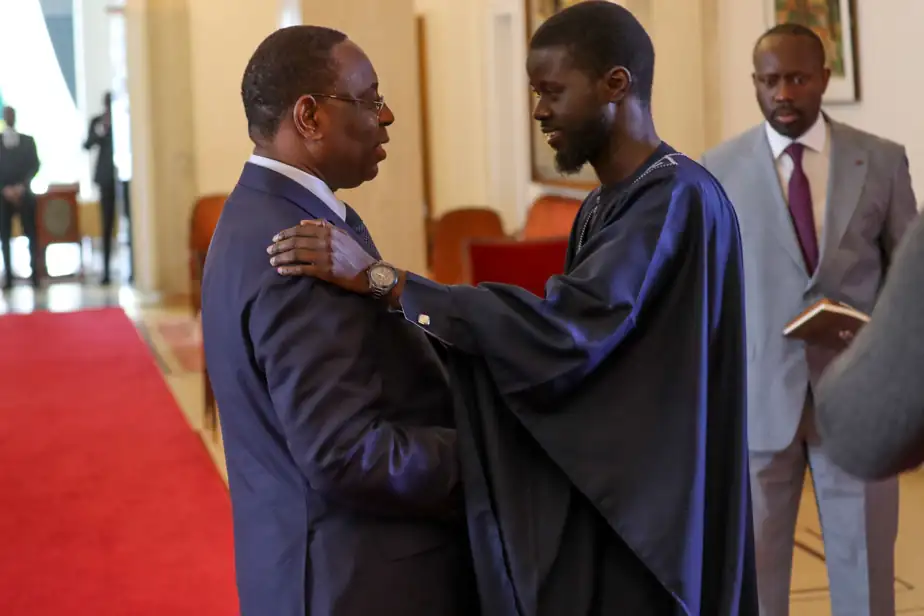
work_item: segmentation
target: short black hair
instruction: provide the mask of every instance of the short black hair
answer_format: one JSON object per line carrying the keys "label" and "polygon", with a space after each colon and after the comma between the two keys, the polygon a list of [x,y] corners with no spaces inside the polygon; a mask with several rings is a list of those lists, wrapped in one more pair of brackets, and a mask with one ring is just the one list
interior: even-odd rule
{"label": "short black hair", "polygon": [[331,54],[334,47],[348,38],[344,33],[329,28],[307,25],[296,25],[277,30],[267,37],[258,47],[249,61],[244,73],[241,86],[241,94],[250,137],[255,142],[273,138],[277,132],[282,118],[303,94],[324,93],[333,86],[337,77]]}
{"label": "short black hair", "polygon": [[811,40],[820,60],[823,65],[827,63],[827,55],[823,41],[815,31],[808,27],[802,24],[793,22],[786,22],[774,26],[761,35],[755,44],[753,52],[755,56],[761,43],[766,39],[772,36],[787,36],[804,37]]}
{"label": "short black hair", "polygon": [[564,46],[568,48],[577,67],[598,78],[616,66],[622,66],[631,73],[633,91],[636,97],[646,104],[651,101],[654,70],[655,52],[650,37],[638,20],[624,7],[605,0],[587,0],[571,6],[553,15],[539,27],[530,42],[530,49]]}

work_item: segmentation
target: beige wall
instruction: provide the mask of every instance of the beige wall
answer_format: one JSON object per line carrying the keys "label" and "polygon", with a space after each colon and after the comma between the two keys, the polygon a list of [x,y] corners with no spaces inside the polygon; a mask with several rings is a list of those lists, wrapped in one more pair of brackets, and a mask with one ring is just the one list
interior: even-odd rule
{"label": "beige wall", "polygon": [[172,295],[188,293],[189,274],[188,257],[189,217],[197,195],[231,192],[252,146],[248,138],[240,96],[240,80],[247,61],[258,43],[276,28],[284,6],[264,0],[245,0],[229,3],[218,0],[127,0],[125,11],[128,43],[127,55],[132,121],[133,177],[132,185],[133,225],[138,286],[142,289]]}
{"label": "beige wall", "polygon": [[337,28],[347,33],[371,58],[378,74],[382,93],[396,116],[396,122],[389,131],[391,142],[387,145],[388,159],[381,164],[378,177],[372,182],[337,196],[351,204],[365,220],[385,258],[399,265],[420,271],[425,267],[424,208],[422,189],[422,174],[419,93],[413,0],[391,0],[387,3],[364,0],[303,0],[302,13],[306,22]]}
{"label": "beige wall", "polygon": [[238,0],[231,2],[216,0],[189,0],[190,64],[193,97],[192,101],[195,148],[195,163],[198,194],[229,193],[236,183],[242,167],[254,147],[248,137],[240,92],[241,79],[248,60],[259,43],[278,26],[281,9],[269,0]]}
{"label": "beige wall", "polygon": [[189,274],[188,257],[189,217],[196,196],[212,192],[230,192],[250,150],[239,94],[240,75],[254,46],[275,27],[276,6],[255,0],[227,3],[216,0],[127,0],[125,10],[127,34],[128,89],[131,106],[133,165],[132,195],[137,285],[144,290],[169,295],[188,293]]}
{"label": "beige wall", "polygon": [[639,17],[651,36],[656,53],[656,60],[653,99],[653,110],[660,137],[679,150],[696,156],[705,149],[708,140],[705,103],[704,70],[704,4],[702,0],[687,0],[681,3],[674,0],[635,0],[623,3]]}
{"label": "beige wall", "polygon": [[132,217],[137,285],[143,290],[168,294],[185,293],[188,289],[187,245],[189,208],[196,193],[191,80],[190,75],[189,16],[186,0],[127,0],[125,7],[129,93],[131,104],[131,129],[133,145]]}
{"label": "beige wall", "polygon": [[[429,69],[426,81],[429,113],[429,119],[432,208],[435,215],[462,206],[487,204],[489,200],[487,182],[489,172],[486,151],[487,98],[485,75],[486,68],[483,45],[471,43],[485,40],[485,18],[488,0],[470,0],[466,2],[451,2],[444,0],[415,0],[415,12],[423,18],[426,32],[426,61]],[[407,68],[416,71],[416,64]]]}

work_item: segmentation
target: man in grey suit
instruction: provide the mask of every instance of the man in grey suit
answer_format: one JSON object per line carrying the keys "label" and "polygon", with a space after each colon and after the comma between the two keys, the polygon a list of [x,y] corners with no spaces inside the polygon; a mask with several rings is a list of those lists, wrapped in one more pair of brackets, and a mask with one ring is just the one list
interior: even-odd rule
{"label": "man in grey suit", "polygon": [[824,296],[871,312],[896,245],[917,212],[904,147],[833,121],[820,111],[829,76],[822,43],[810,29],[787,23],[765,33],[755,45],[753,82],[766,121],[704,155],[703,164],[722,182],[736,209],[742,230],[747,310],[749,445],[761,616],[780,616],[788,613],[795,526],[806,467],[811,471],[823,531],[833,612],[837,616],[894,614],[893,557],[897,528],[898,487],[895,480],[867,484],[841,471],[825,456],[814,428],[812,390],[822,372],[838,351],[807,345],[781,335],[785,325],[807,307]]}
{"label": "man in grey suit", "polygon": [[226,203],[209,249],[202,287],[205,356],[220,412],[233,511],[238,592],[242,616],[477,616],[477,600],[464,521],[452,402],[445,372],[425,333],[372,298],[355,296],[317,279],[280,277],[267,262],[266,243],[277,231],[306,219],[322,219],[351,235],[370,255],[379,255],[358,214],[334,195],[336,190],[355,187],[376,177],[394,115],[378,92],[378,77],[365,53],[338,31],[310,26],[295,26],[274,32],[257,48],[243,76],[242,95],[254,151]]}

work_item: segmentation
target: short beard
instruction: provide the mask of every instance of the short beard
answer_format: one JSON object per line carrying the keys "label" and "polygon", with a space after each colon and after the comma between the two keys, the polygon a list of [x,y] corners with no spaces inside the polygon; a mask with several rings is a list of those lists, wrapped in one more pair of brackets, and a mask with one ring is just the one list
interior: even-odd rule
{"label": "short beard", "polygon": [[585,122],[581,127],[565,133],[565,146],[556,151],[555,158],[556,167],[561,174],[574,174],[579,172],[585,164],[596,159],[608,147],[609,133],[605,116],[602,114]]}

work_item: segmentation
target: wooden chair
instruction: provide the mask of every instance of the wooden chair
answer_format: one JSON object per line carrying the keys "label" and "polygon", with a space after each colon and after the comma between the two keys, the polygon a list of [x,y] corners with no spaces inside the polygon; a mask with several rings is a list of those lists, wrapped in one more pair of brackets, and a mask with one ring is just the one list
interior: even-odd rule
{"label": "wooden chair", "polygon": [[[202,274],[208,249],[226,199],[228,195],[214,194],[200,197],[194,205],[190,221],[189,258],[193,314],[198,316],[201,310],[201,288]],[[204,421],[207,428],[213,431],[217,428],[217,407],[208,375],[207,369],[203,366],[203,372],[205,399]]]}
{"label": "wooden chair", "polygon": [[496,211],[485,208],[462,208],[445,213],[435,222],[432,229],[432,260],[430,269],[433,279],[444,284],[459,284],[465,281],[465,245],[468,240],[479,238],[501,238],[505,237],[501,220]]}
{"label": "wooden chair", "polygon": [[467,282],[474,285],[484,282],[495,282],[519,286],[540,297],[544,297],[546,283],[550,277],[563,273],[567,253],[568,237],[531,240],[499,239],[489,240],[473,240],[468,243],[466,271]]}
{"label": "wooden chair", "polygon": [[226,199],[228,195],[214,194],[198,198],[193,208],[190,224],[190,269],[193,312],[197,314],[201,309],[201,277],[208,248]]}
{"label": "wooden chair", "polygon": [[84,274],[82,243],[78,201],[79,185],[75,184],[50,185],[46,192],[36,195],[36,209],[35,213],[37,245],[35,252],[39,262],[32,265],[38,269],[39,278],[47,278],[46,250],[49,246],[55,244],[77,244],[80,260],[77,277],[82,279]]}
{"label": "wooden chair", "polygon": [[545,195],[538,198],[529,209],[524,227],[520,237],[525,240],[534,239],[568,237],[581,204],[581,200],[553,195]]}

